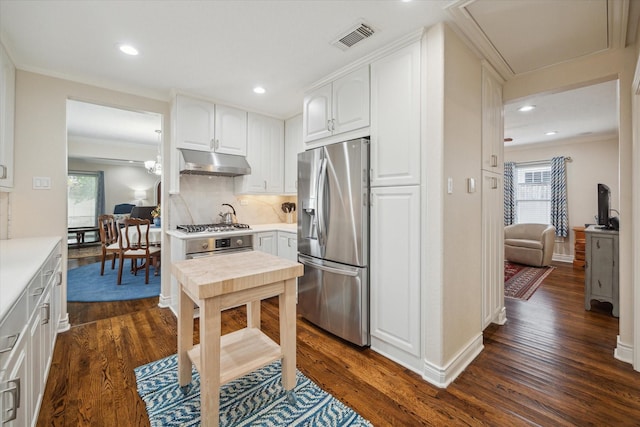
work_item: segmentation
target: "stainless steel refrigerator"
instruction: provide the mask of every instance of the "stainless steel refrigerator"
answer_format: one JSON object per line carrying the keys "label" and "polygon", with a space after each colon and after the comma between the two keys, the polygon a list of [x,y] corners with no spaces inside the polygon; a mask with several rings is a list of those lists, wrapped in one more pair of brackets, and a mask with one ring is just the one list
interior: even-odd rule
{"label": "stainless steel refrigerator", "polygon": [[329,145],[300,153],[298,157],[298,200],[300,208],[298,218],[298,242],[299,262],[304,265],[304,275],[299,279],[298,294],[298,312],[306,319],[324,329],[344,339],[360,346],[370,346],[369,313],[369,278],[368,273],[369,251],[369,139],[357,139]]}

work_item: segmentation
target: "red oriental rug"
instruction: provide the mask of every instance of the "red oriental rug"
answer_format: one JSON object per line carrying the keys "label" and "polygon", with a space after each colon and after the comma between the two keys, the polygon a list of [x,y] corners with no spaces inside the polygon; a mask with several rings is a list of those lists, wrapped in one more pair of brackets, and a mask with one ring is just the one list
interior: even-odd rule
{"label": "red oriental rug", "polygon": [[555,267],[532,267],[505,261],[504,274],[504,293],[505,297],[523,300],[528,300],[542,283],[547,276],[552,272]]}

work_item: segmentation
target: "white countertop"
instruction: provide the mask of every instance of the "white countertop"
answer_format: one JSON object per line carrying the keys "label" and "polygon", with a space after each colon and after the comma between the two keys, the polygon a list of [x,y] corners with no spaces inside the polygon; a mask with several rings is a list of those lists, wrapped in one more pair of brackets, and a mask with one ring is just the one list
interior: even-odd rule
{"label": "white countertop", "polygon": [[167,231],[168,235],[181,239],[187,240],[191,239],[207,237],[225,237],[237,235],[255,234],[259,232],[274,231],[282,231],[296,233],[297,231],[297,223],[290,224],[286,223],[273,223],[271,224],[263,224],[251,225],[249,229],[242,229],[225,232],[205,232],[187,233],[176,230],[171,230]]}
{"label": "white countertop", "polygon": [[40,268],[56,245],[61,240],[60,237],[35,237],[31,238],[22,238],[16,239],[0,240],[0,318],[1,320],[15,302],[34,276],[37,274]]}

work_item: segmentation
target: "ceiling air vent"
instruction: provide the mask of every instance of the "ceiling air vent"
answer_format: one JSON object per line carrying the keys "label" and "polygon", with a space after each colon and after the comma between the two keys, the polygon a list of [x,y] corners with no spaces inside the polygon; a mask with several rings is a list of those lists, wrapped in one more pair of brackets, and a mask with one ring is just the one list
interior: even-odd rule
{"label": "ceiling air vent", "polygon": [[366,39],[374,34],[374,30],[369,26],[363,23],[359,23],[355,28],[349,30],[332,43],[333,45],[338,47],[343,50],[345,50],[351,47],[362,40]]}

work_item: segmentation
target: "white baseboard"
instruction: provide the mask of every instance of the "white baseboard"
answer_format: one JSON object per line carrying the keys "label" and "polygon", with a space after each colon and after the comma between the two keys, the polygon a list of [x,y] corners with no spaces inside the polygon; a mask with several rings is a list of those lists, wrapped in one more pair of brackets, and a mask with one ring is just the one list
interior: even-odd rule
{"label": "white baseboard", "polygon": [[552,257],[552,260],[557,262],[572,263],[574,259],[574,255],[564,254],[558,254],[554,253]]}
{"label": "white baseboard", "polygon": [[614,351],[614,357],[618,360],[631,364],[633,364],[633,346],[623,343],[620,339],[620,334],[617,337],[617,345]]}
{"label": "white baseboard", "polygon": [[70,330],[69,316],[67,312],[64,318],[60,319],[57,332],[60,333]]}
{"label": "white baseboard", "polygon": [[423,379],[432,384],[441,388],[445,388],[456,379],[484,348],[482,334],[478,334],[447,366],[441,367],[433,364],[426,360],[424,362],[424,369],[422,375]]}
{"label": "white baseboard", "polygon": [[171,306],[172,298],[171,296],[166,296],[162,294],[159,295],[159,299],[158,306],[161,308],[167,308]]}
{"label": "white baseboard", "polygon": [[495,317],[493,323],[500,325],[504,325],[505,324],[507,320],[506,313],[506,307],[503,306],[499,312]]}

